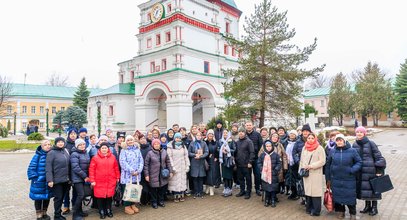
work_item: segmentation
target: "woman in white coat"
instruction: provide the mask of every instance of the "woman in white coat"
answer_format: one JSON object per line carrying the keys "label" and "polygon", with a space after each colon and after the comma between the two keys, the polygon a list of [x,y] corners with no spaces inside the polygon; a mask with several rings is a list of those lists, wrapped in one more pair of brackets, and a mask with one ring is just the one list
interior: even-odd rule
{"label": "woman in white coat", "polygon": [[168,143],[167,148],[167,153],[170,159],[171,165],[172,165],[174,174],[169,180],[168,190],[174,192],[174,202],[181,202],[185,201],[184,193],[187,189],[187,174],[190,168],[190,162],[188,154],[188,146],[185,146],[182,140],[182,136],[179,132],[174,135],[174,140]]}

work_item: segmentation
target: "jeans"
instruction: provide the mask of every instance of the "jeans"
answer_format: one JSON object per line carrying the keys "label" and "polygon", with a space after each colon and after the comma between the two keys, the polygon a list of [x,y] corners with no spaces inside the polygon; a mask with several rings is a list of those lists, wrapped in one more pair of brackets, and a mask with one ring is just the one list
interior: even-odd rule
{"label": "jeans", "polygon": [[258,159],[254,159],[252,168],[254,177],[255,185],[255,191],[260,190],[261,186],[261,173],[257,164]]}
{"label": "jeans", "polygon": [[252,170],[251,168],[243,167],[238,167],[237,169],[239,182],[240,184],[240,190],[241,192],[245,192],[246,194],[250,194],[252,189],[252,175],[251,177]]}
{"label": "jeans", "polygon": [[84,183],[75,183],[74,186],[74,188],[77,194],[73,208],[74,210],[74,215],[78,215],[83,212],[82,209],[82,202],[84,198]]}
{"label": "jeans", "polygon": [[35,200],[34,202],[35,210],[38,211],[46,211],[48,208],[50,201],[51,200]]}
{"label": "jeans", "polygon": [[61,216],[61,209],[64,197],[65,194],[69,193],[69,186],[68,182],[64,182],[66,183],[59,183],[54,185],[52,189],[54,193],[54,214],[56,217]]}
{"label": "jeans", "polygon": [[64,198],[63,203],[65,208],[69,208],[70,206],[70,202],[71,202],[73,206],[75,203],[75,202],[77,195],[75,188],[73,188],[72,196],[72,200],[70,201],[70,193],[71,185],[70,187],[69,185],[68,190],[64,196]]}
{"label": "jeans", "polygon": [[194,193],[197,194],[202,194],[203,192],[203,187],[204,177],[193,177],[194,189]]}
{"label": "jeans", "polygon": [[321,197],[315,197],[305,196],[306,200],[306,211],[310,213],[319,214],[320,214],[321,210]]}
{"label": "jeans", "polygon": [[[340,204],[336,203],[335,204],[335,211],[338,212],[343,212],[344,214],[345,210],[345,205]],[[356,215],[356,205],[347,205],[349,210],[350,215]]]}

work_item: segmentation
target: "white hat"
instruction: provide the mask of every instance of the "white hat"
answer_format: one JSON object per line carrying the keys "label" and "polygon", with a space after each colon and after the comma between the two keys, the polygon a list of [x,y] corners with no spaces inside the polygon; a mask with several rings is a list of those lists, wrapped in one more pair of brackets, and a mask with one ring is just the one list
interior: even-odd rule
{"label": "white hat", "polygon": [[338,138],[345,140],[346,140],[344,135],[340,133],[341,134],[337,134],[335,138],[335,140],[340,139]]}
{"label": "white hat", "polygon": [[76,149],[80,144],[86,144],[86,143],[83,139],[79,138],[75,140],[75,145]]}
{"label": "white hat", "polygon": [[290,134],[294,134],[297,135],[297,131],[295,130],[290,130],[289,132],[289,136]]}

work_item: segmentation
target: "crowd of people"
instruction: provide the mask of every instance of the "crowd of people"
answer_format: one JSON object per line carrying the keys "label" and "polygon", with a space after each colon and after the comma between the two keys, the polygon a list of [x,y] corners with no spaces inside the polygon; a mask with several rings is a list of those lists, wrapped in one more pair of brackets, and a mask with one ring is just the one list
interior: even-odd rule
{"label": "crowd of people", "polygon": [[113,217],[112,205],[123,206],[125,214],[132,215],[140,211],[140,206],[134,202],[122,201],[120,197],[129,183],[143,185],[140,201],[141,205],[151,205],[154,209],[165,207],[165,203],[170,197],[175,203],[184,202],[187,194],[196,199],[204,198],[205,193],[212,197],[215,193],[214,188],[223,187],[222,197],[232,196],[233,187],[241,190],[234,196],[251,199],[254,181],[254,193],[261,198],[265,206],[277,207],[279,194],[285,194],[289,200],[303,199],[301,204],[306,206],[306,213],[312,216],[319,216],[325,187],[332,190],[335,210],[340,218],[345,218],[345,206],[348,207],[351,219],[356,219],[356,199],[365,200],[365,208],[359,213],[366,213],[372,216],[378,213],[377,206],[381,196],[372,190],[369,180],[384,173],[386,162],[375,143],[368,139],[365,127],[356,127],[356,141],[351,145],[342,133],[332,132],[327,146],[321,146],[316,135],[307,124],[294,130],[286,131],[285,127],[255,129],[252,122],[248,121],[242,126],[236,123],[232,125],[230,131],[226,129],[221,121],[217,121],[214,129],[207,130],[205,126],[193,125],[187,134],[187,129],[176,124],[164,134],[156,127],[144,134],[138,131],[131,135],[119,131],[115,135],[110,128],[99,138],[93,134],[89,136],[86,128],[68,130],[67,139],[60,137],[56,138],[53,147],[47,139],[39,146],[29,165],[27,173],[31,181],[30,198],[34,200],[37,219],[50,219],[47,210],[52,196],[54,204],[54,219],[64,219],[72,204],[74,220],[82,219],[89,215],[82,210],[83,202],[88,196],[92,197],[92,207],[98,209],[100,218]]}

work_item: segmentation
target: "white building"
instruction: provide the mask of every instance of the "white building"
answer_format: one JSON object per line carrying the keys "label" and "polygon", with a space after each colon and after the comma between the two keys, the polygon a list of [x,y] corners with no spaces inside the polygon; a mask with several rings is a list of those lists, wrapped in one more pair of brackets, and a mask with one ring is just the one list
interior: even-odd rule
{"label": "white building", "polygon": [[[195,123],[207,122],[213,117],[218,114],[219,108],[225,106],[225,101],[222,95],[224,88],[222,84],[225,80],[222,69],[237,69],[239,52],[229,45],[223,36],[230,35],[238,39],[239,35],[239,21],[241,14],[233,0],[152,0],[139,5],[141,20],[138,36],[139,48],[137,56],[131,59],[118,64],[120,70],[118,74],[119,84],[90,97],[88,107],[88,128],[96,127],[96,101],[100,100],[102,104],[102,128],[111,127],[115,130],[132,130],[137,129],[144,130],[156,124],[163,128],[169,128],[175,123],[188,127]],[[134,87],[134,91],[128,90]]]}

